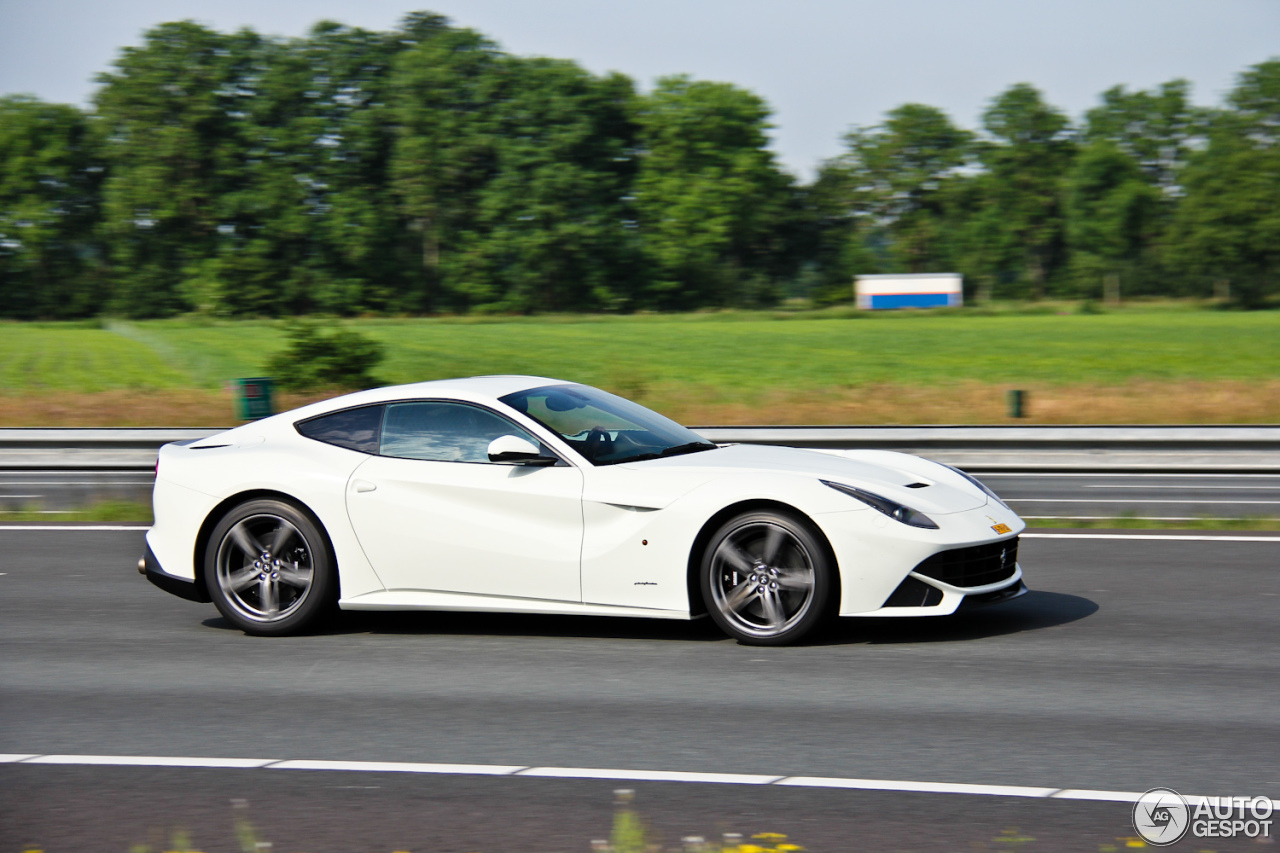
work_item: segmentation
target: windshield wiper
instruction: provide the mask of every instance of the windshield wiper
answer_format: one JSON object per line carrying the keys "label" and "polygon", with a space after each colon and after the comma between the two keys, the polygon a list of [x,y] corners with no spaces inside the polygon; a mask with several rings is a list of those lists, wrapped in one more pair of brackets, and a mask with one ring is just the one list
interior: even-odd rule
{"label": "windshield wiper", "polygon": [[715,449],[716,444],[704,441],[696,441],[667,448],[659,453],[659,457],[667,457],[706,450]]}
{"label": "windshield wiper", "polygon": [[610,462],[604,464],[619,464],[663,458],[706,450],[716,449],[717,445],[707,442],[692,442],[667,448],[659,452],[648,452]]}

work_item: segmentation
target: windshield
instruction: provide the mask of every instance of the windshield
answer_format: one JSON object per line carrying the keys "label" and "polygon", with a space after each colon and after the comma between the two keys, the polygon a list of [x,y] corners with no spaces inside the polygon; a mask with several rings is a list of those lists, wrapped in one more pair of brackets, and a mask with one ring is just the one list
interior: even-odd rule
{"label": "windshield", "polygon": [[593,465],[609,465],[714,449],[715,445],[682,426],[638,404],[589,386],[579,385],[554,385],[518,392],[500,398],[502,402],[531,417],[555,432]]}

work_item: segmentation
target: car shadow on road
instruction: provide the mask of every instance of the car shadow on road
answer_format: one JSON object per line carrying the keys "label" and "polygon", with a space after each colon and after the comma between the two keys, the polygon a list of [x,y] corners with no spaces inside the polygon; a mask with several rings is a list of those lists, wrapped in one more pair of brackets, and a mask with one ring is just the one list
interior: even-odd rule
{"label": "car shadow on road", "polygon": [[[369,612],[347,611],[313,635],[357,635],[463,637],[476,636],[611,639],[682,642],[731,642],[708,617],[690,621],[609,617],[429,611],[397,612]],[[1099,610],[1097,603],[1079,596],[1045,591],[1032,591],[1017,600],[966,611],[944,617],[839,619],[804,645],[907,644],[969,641],[1054,627],[1084,619]],[[203,621],[205,627],[234,630],[226,620],[217,616]]]}
{"label": "car shadow on road", "polygon": [[[707,617],[692,621],[589,616],[437,611],[389,611],[373,612],[347,611],[340,614],[322,629],[307,632],[312,635],[448,636],[465,637],[470,636],[625,639],[685,642],[730,641]],[[203,620],[206,627],[235,630],[230,623],[219,616]]]}
{"label": "car shadow on road", "polygon": [[970,641],[1055,627],[1087,618],[1100,609],[1094,601],[1080,596],[1046,591],[1033,590],[1013,601],[963,610],[950,616],[929,618],[896,618],[892,617],[860,618],[853,617],[840,619],[814,642],[821,644],[902,644]]}

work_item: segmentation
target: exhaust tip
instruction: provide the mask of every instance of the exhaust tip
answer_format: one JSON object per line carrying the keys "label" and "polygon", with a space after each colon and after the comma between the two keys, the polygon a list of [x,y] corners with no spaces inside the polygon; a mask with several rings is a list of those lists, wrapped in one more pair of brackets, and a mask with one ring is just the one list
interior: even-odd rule
{"label": "exhaust tip", "polygon": [[146,561],[144,557],[138,559],[137,567],[139,574],[145,575],[146,571]]}

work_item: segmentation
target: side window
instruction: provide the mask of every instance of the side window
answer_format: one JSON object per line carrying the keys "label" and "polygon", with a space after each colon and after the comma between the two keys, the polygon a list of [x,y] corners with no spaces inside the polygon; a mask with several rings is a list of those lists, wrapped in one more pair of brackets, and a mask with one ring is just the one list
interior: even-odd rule
{"label": "side window", "polygon": [[381,432],[380,453],[385,456],[435,461],[488,463],[487,448],[494,439],[506,435],[516,435],[540,447],[537,439],[509,421],[491,412],[471,405],[447,402],[411,402],[387,405]]}
{"label": "side window", "polygon": [[379,405],[342,411],[314,418],[294,424],[301,435],[318,441],[370,454],[377,454],[383,407]]}

